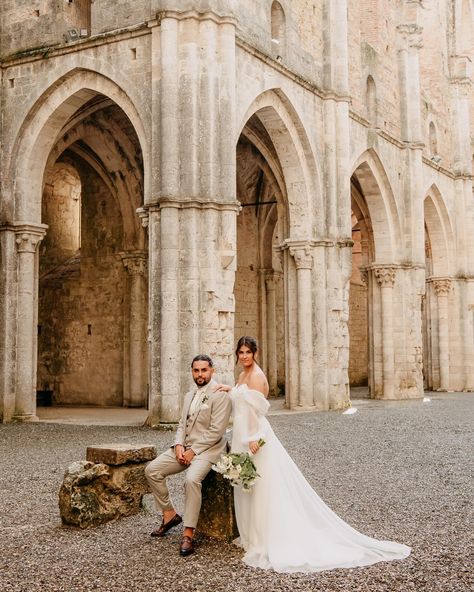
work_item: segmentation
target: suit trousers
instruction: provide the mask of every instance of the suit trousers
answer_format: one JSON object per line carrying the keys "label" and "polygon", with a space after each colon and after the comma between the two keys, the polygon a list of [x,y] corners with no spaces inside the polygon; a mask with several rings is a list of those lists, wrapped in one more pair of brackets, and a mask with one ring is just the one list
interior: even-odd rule
{"label": "suit trousers", "polygon": [[183,520],[185,527],[195,528],[197,524],[201,507],[202,495],[202,482],[211,468],[212,464],[211,462],[195,456],[190,465],[184,465],[178,462],[175,455],[174,449],[169,449],[148,464],[145,470],[145,474],[151,488],[157,508],[162,511],[173,509],[173,505],[171,504],[166,479],[170,475],[186,471],[185,482],[185,508]]}

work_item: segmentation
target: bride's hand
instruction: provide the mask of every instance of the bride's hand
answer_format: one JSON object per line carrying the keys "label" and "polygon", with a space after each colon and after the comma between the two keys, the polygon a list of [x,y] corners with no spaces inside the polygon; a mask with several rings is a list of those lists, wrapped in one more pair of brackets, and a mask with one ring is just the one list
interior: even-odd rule
{"label": "bride's hand", "polygon": [[249,448],[252,453],[252,454],[256,454],[260,448],[258,441],[253,441],[249,442]]}
{"label": "bride's hand", "polygon": [[223,384],[218,384],[213,388],[213,392],[228,392],[233,389],[232,388],[231,386]]}

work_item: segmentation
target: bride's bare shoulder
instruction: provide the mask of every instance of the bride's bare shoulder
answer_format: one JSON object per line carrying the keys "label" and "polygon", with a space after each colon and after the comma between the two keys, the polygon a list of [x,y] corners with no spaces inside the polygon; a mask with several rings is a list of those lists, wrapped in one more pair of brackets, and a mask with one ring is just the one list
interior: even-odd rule
{"label": "bride's bare shoulder", "polygon": [[251,375],[248,380],[247,384],[250,389],[256,390],[262,393],[266,397],[268,396],[269,388],[268,382],[266,377],[263,371],[258,367]]}

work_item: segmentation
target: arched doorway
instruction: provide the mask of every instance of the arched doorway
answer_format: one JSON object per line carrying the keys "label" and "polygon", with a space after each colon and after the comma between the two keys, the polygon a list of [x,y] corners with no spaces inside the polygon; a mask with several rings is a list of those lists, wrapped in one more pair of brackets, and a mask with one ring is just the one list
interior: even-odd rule
{"label": "arched doorway", "polygon": [[239,136],[237,140],[237,192],[243,208],[237,223],[237,270],[235,286],[236,314],[234,335],[236,340],[243,333],[255,332],[261,342],[262,362],[270,380],[271,393],[284,395],[287,408],[328,408],[326,351],[327,345],[324,247],[313,238],[322,236],[325,220],[319,183],[319,176],[311,147],[303,125],[291,103],[281,90],[275,89],[258,96],[242,116]]}
{"label": "arched doorway", "polygon": [[426,289],[422,305],[423,353],[423,375],[425,388],[429,390],[448,390],[450,386],[450,333],[452,329],[449,318],[450,300],[453,290],[453,284],[450,274],[452,255],[450,249],[454,243],[454,239],[447,210],[437,188],[432,185],[424,200],[425,256],[425,267]]}
{"label": "arched doorway", "polygon": [[135,211],[143,202],[143,162],[138,138],[128,118],[122,110],[105,96],[97,95],[82,107],[81,114],[75,114],[64,126],[51,152],[45,172],[41,221],[49,227],[40,248],[39,273],[38,357],[37,391],[44,398],[59,405],[146,406],[147,387],[146,372],[146,256],[144,235],[137,223]]}
{"label": "arched doorway", "polygon": [[373,398],[395,398],[397,394],[397,384],[393,327],[395,317],[403,318],[404,310],[397,311],[398,304],[396,298],[398,265],[395,246],[402,244],[399,221],[393,196],[383,168],[376,154],[368,150],[359,158],[351,178],[351,197],[353,245],[353,270],[350,287],[349,308],[349,335],[350,339],[349,378],[352,387],[368,386],[368,397]]}
{"label": "arched doorway", "polygon": [[349,307],[349,384],[353,393],[360,397],[369,395],[369,362],[370,358],[369,343],[368,267],[374,260],[373,234],[369,212],[357,177],[353,175],[351,179],[351,187],[352,237],[353,242],[352,253],[352,274],[350,280]]}
{"label": "arched doorway", "polygon": [[[256,336],[260,344],[260,361],[268,377],[271,397],[285,394],[285,314],[283,273],[284,267],[282,245],[288,234],[287,229],[286,210],[283,200],[284,187],[281,187],[273,170],[276,170],[281,182],[282,174],[271,140],[259,119],[254,115],[249,120],[243,130],[237,145],[237,198],[243,207],[237,221],[237,266],[234,292],[236,301],[236,306],[234,330],[236,338],[242,335]],[[251,139],[257,139],[272,162],[272,167]]]}
{"label": "arched doorway", "polygon": [[25,119],[16,144],[17,180],[14,190],[18,253],[18,320],[25,314],[27,322],[18,325],[16,416],[24,420],[35,417],[36,392],[54,405],[147,406],[147,244],[144,232],[136,215],[136,209],[142,205],[146,188],[143,144],[144,130],[136,110],[124,93],[111,81],[90,71],[75,70],[59,81],[39,99]]}

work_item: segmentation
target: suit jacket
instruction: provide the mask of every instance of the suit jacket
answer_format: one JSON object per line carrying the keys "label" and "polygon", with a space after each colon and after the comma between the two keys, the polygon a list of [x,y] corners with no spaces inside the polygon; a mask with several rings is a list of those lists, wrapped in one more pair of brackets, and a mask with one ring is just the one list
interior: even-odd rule
{"label": "suit jacket", "polygon": [[225,453],[227,444],[224,434],[228,424],[232,407],[229,395],[225,392],[213,393],[212,389],[217,384],[215,380],[211,380],[206,387],[205,391],[204,400],[192,419],[188,419],[188,412],[193,398],[197,390],[197,387],[188,392],[185,397],[173,447],[179,444],[191,448],[199,458],[206,460],[212,463],[216,463],[222,453]]}

